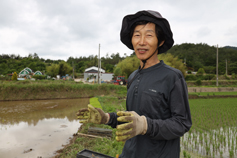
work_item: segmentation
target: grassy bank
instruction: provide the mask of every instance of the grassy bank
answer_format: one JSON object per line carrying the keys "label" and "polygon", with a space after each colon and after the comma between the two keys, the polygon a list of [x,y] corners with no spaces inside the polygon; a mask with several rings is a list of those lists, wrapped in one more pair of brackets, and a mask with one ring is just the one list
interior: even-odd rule
{"label": "grassy bank", "polygon": [[[121,142],[117,142],[115,139],[115,135],[116,129],[114,129],[109,126],[103,125],[89,124],[85,124],[83,125],[82,125],[79,131],[81,133],[87,134],[88,128],[91,127],[97,127],[101,128],[110,129],[112,130],[112,137],[102,138],[96,138],[84,137],[77,135],[74,136],[74,139],[72,139],[72,144],[71,144],[58,152],[60,153],[55,157],[58,158],[76,158],[76,154],[84,149],[88,149],[97,152],[114,157],[118,154],[121,154],[124,145],[125,144]],[[125,110],[126,106],[126,102],[125,99],[118,99],[121,94],[126,95],[126,91],[125,93],[122,91],[120,91],[116,94],[119,96],[108,96],[98,97],[98,102],[96,102],[96,98],[92,98],[89,103],[95,106],[101,106],[104,111],[107,112],[114,112],[122,110]]]}
{"label": "grassy bank", "polygon": [[59,99],[70,98],[78,98],[91,97],[101,95],[111,95],[115,94],[116,91],[126,91],[126,87],[119,86],[111,84],[92,85],[74,82],[75,81],[62,81],[64,80],[56,81],[50,81],[46,80],[38,81],[33,81],[28,80],[24,81],[1,81],[0,86],[0,100],[4,101],[11,100],[26,100],[49,99]]}
{"label": "grassy bank", "polygon": [[207,96],[221,96],[228,95],[228,96],[232,95],[237,96],[237,92],[193,92],[188,94],[192,95]]}
{"label": "grassy bank", "polygon": [[[207,87],[216,87],[216,80],[199,80],[195,81],[186,81],[187,85],[190,87],[202,86]],[[218,81],[219,87],[237,87],[237,80],[220,80]]]}
{"label": "grassy bank", "polygon": [[[106,95],[115,96],[122,98],[126,97],[126,86],[121,86],[110,84],[103,84],[99,85],[94,83],[93,85],[89,84],[78,83],[73,81],[55,80],[39,80],[35,81],[27,80],[22,81],[0,81],[0,101],[26,100],[50,99],[80,98],[91,97],[102,95]],[[214,92],[216,93],[206,93],[206,95],[222,95],[222,93]],[[232,95],[236,95],[236,92],[232,92],[229,94],[227,92],[223,92],[223,95]],[[189,93],[192,95],[201,95],[205,93]]]}

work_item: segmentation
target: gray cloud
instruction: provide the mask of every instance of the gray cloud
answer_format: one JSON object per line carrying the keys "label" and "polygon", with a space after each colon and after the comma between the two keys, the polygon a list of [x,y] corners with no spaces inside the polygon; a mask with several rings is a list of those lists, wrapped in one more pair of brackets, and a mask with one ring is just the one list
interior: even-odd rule
{"label": "gray cloud", "polygon": [[[204,42],[210,45],[219,44],[220,46],[231,45],[236,45],[235,41],[237,37],[235,33],[237,17],[234,16],[237,12],[235,8],[237,1],[230,0],[222,1],[218,0],[214,2],[210,0],[191,1],[185,0],[178,1],[174,0],[161,1],[153,0],[146,2],[141,0],[133,1],[119,0],[121,1],[101,0],[92,0],[82,1],[72,0],[64,1],[52,0],[48,1],[44,0],[7,0],[9,1],[0,0],[0,53],[5,53],[9,54],[16,53],[22,55],[36,52],[39,56],[43,58],[62,59],[66,60],[71,56],[76,57],[93,55],[97,55],[99,42],[101,45],[101,53],[103,57],[108,53],[110,54],[120,52],[121,56],[125,53],[129,55],[133,52],[127,48],[120,41],[119,33],[120,33],[122,19],[125,15],[134,13],[140,10],[158,10],[163,16],[169,20],[174,36],[175,43],[180,44],[185,42],[194,43]],[[226,40],[216,40],[221,38]]]}

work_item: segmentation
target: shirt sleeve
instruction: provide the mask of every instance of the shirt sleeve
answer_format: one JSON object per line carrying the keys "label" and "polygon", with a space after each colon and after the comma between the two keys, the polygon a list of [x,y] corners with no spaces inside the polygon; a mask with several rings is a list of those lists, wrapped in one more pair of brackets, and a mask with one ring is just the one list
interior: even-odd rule
{"label": "shirt sleeve", "polygon": [[106,124],[108,125],[112,127],[112,128],[116,128],[116,127],[118,124],[117,118],[117,114],[115,113],[109,113],[110,117],[109,122]]}
{"label": "shirt sleeve", "polygon": [[177,138],[182,136],[191,128],[192,124],[191,116],[188,99],[188,95],[187,86],[185,81],[183,77],[175,82],[174,86],[172,89],[170,93],[170,99],[169,103],[170,105],[171,117],[167,119],[161,120],[163,119],[152,119],[147,117],[148,128],[147,131],[146,135],[147,135],[154,139],[159,140],[169,140]]}
{"label": "shirt sleeve", "polygon": [[115,113],[109,113],[110,117],[109,122],[106,124],[108,125],[112,127],[112,128],[116,128],[118,126],[116,125],[122,124],[127,122],[121,122],[117,121],[117,119],[118,115]]}

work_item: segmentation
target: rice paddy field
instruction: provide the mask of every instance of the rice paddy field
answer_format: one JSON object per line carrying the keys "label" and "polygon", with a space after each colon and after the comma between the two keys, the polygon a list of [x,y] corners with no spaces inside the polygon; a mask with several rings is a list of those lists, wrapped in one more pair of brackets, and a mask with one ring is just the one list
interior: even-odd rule
{"label": "rice paddy field", "polygon": [[213,99],[191,99],[189,100],[192,119],[193,125],[189,132],[184,135],[181,139],[181,144],[184,156],[185,157],[190,157],[192,156],[186,153],[193,153],[202,157],[228,158],[237,158],[237,98],[222,98],[218,99],[217,98]]}

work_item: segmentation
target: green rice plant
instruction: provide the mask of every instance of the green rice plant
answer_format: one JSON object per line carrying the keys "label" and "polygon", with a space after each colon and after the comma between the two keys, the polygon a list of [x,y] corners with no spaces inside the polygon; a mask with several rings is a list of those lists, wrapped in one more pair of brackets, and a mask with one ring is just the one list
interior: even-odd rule
{"label": "green rice plant", "polygon": [[[236,102],[237,102],[237,98],[228,98],[226,99],[199,99],[189,100],[192,119],[193,125],[190,131],[184,135],[184,139],[181,139],[181,143],[185,150],[191,150],[186,146],[193,146],[194,150],[193,151],[203,155],[203,151],[207,155],[213,157],[217,156],[218,157],[222,157],[223,153],[228,154],[227,152],[231,151],[235,151],[236,147],[236,139],[237,141],[236,132],[237,117],[236,115],[237,111],[237,107]],[[187,143],[186,139],[188,141],[188,145]]]}
{"label": "green rice plant", "polygon": [[94,97],[92,98],[90,98],[90,104],[96,108],[98,108],[102,109],[102,107],[99,101],[98,102],[98,98]]}
{"label": "green rice plant", "polygon": [[188,157],[187,156],[187,153],[184,149],[183,152],[183,154],[184,158]]}
{"label": "green rice plant", "polygon": [[229,157],[232,158],[234,157],[234,151],[233,150],[229,150]]}
{"label": "green rice plant", "polygon": [[220,157],[223,158],[223,151],[220,151]]}

